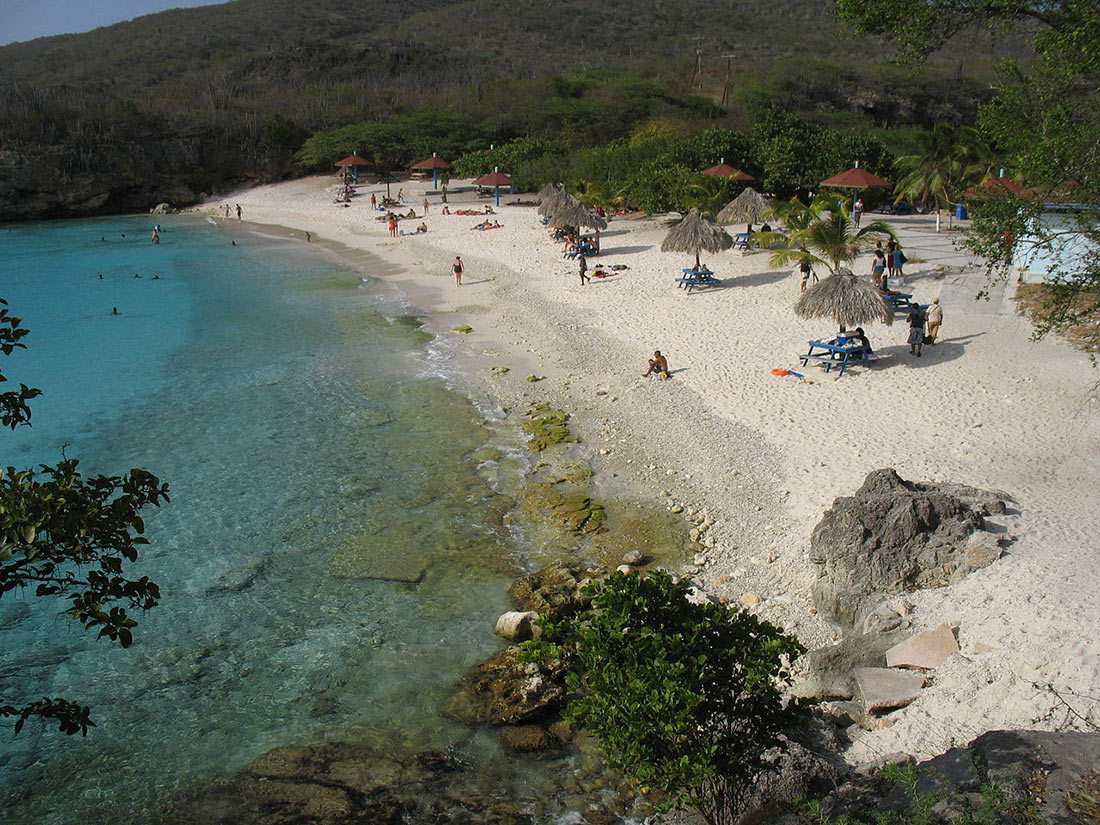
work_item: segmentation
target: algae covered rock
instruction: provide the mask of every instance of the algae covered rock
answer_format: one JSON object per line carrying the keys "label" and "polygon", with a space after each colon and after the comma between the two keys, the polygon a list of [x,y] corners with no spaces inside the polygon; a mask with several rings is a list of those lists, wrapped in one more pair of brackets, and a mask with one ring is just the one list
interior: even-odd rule
{"label": "algae covered rock", "polygon": [[553,444],[568,443],[579,443],[579,439],[571,433],[568,426],[569,414],[563,411],[553,409],[546,403],[537,403],[530,406],[526,414],[527,419],[523,424],[523,429],[531,438],[528,445],[531,449],[540,452]]}
{"label": "algae covered rock", "polygon": [[511,646],[498,651],[484,662],[471,668],[458,683],[464,691],[464,701],[453,701],[447,709],[447,714],[462,721],[496,726],[526,723],[556,711],[565,700],[564,664],[558,660],[541,663],[521,661],[519,647]]}
{"label": "algae covered rock", "polygon": [[515,581],[509,589],[509,598],[519,611],[534,611],[540,614],[547,614],[555,620],[589,606],[590,598],[581,593],[582,587],[592,578],[602,575],[605,571],[579,563],[560,561]]}

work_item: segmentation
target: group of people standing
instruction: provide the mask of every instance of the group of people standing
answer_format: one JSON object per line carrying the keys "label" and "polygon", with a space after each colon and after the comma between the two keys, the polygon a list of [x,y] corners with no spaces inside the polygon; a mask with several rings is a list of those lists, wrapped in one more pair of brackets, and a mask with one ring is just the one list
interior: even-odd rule
{"label": "group of people standing", "polygon": [[889,291],[889,279],[896,277],[903,277],[904,273],[903,268],[907,260],[899,242],[889,239],[884,250],[881,240],[877,242],[871,267],[872,280],[879,289],[884,292]]}

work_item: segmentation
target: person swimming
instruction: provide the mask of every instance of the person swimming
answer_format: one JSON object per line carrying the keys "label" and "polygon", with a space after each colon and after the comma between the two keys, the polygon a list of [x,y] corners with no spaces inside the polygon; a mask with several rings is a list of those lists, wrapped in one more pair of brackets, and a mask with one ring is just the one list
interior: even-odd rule
{"label": "person swimming", "polygon": [[118,309],[117,307],[113,307],[109,315],[116,316],[121,314]]}

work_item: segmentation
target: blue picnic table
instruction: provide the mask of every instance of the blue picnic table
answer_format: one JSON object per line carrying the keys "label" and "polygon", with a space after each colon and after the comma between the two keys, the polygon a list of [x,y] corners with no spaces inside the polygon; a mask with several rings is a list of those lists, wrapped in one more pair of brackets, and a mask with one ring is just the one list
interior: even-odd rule
{"label": "blue picnic table", "polygon": [[750,234],[746,232],[742,233],[737,233],[734,238],[733,248],[746,250],[748,249],[751,238]]}
{"label": "blue picnic table", "polygon": [[892,291],[883,294],[884,296],[895,312],[901,311],[904,312],[909,312],[913,306],[912,293],[904,293]]}
{"label": "blue picnic table", "polygon": [[809,349],[806,354],[798,356],[803,367],[812,361],[819,365],[824,366],[826,372],[838,367],[838,377],[843,375],[846,368],[854,362],[867,360],[867,349],[854,340],[838,337],[830,340],[824,341],[813,340],[809,342]]}
{"label": "blue picnic table", "polygon": [[707,269],[695,269],[690,268],[682,270],[684,276],[676,280],[679,288],[684,288],[689,292],[698,287],[720,286],[722,282],[718,279],[714,277],[714,273]]}

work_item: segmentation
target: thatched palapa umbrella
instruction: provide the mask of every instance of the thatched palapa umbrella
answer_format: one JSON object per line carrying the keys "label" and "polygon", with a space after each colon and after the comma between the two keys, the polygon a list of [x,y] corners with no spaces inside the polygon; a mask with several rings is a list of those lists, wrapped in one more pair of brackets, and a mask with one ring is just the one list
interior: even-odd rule
{"label": "thatched palapa umbrella", "polygon": [[736,223],[743,223],[750,224],[760,222],[764,211],[770,207],[769,201],[749,186],[718,213],[716,222],[720,225],[728,225]]}
{"label": "thatched palapa umbrella", "polygon": [[552,217],[557,208],[562,204],[567,196],[563,186],[556,184],[549,184],[538,192],[538,197],[540,204],[537,210],[538,214],[548,218]]}
{"label": "thatched palapa umbrella", "polygon": [[555,202],[550,217],[550,224],[557,228],[574,227],[572,228],[589,227],[601,230],[606,229],[608,224],[606,219],[594,213],[578,199],[574,195],[563,193]]}
{"label": "thatched palapa umbrella", "polygon": [[689,252],[695,254],[695,269],[700,267],[700,252],[705,251],[712,254],[732,247],[733,239],[726,231],[701,215],[697,208],[692,208],[687,215],[671,230],[662,243],[661,252]]}
{"label": "thatched palapa umbrella", "polygon": [[797,301],[794,308],[797,316],[804,318],[832,318],[843,328],[855,327],[878,320],[891,326],[895,313],[882,293],[870,282],[855,276],[850,270],[842,268],[835,273],[826,277],[806,290]]}

